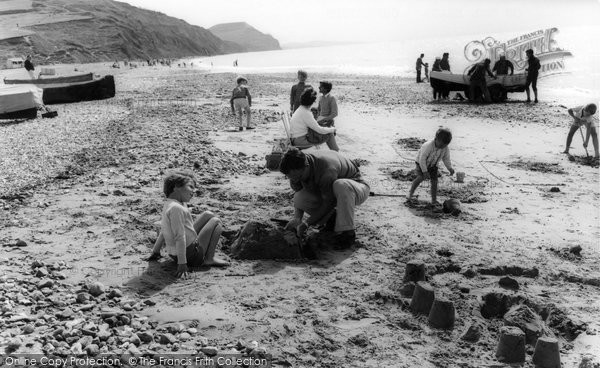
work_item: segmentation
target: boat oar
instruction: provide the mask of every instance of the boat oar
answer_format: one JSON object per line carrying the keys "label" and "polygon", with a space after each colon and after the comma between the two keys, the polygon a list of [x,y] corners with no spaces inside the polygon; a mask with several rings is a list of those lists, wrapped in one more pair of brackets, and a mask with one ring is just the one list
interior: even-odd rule
{"label": "boat oar", "polygon": [[582,140],[584,144],[584,146],[586,153],[587,158],[589,159],[589,154],[586,146],[585,145],[585,139],[583,133],[582,128],[580,125],[579,130],[580,131],[582,138]]}

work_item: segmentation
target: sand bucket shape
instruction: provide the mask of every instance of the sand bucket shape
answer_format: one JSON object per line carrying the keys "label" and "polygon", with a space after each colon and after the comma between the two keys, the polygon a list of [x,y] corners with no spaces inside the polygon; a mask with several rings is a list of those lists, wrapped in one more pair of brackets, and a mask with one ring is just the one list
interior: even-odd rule
{"label": "sand bucket shape", "polygon": [[433,303],[428,317],[429,322],[430,326],[434,328],[445,329],[451,329],[454,327],[455,319],[455,308],[453,302],[447,299],[443,298],[436,298]]}
{"label": "sand bucket shape", "polygon": [[425,282],[421,281],[417,283],[410,305],[410,309],[415,313],[428,315],[429,313],[435,297],[434,290],[432,286]]}
{"label": "sand bucket shape", "polygon": [[532,361],[536,368],[561,368],[559,347],[558,340],[554,338],[550,337],[543,336],[538,338],[533,356]]}
{"label": "sand bucket shape", "polygon": [[500,362],[509,363],[519,363],[525,361],[525,333],[517,327],[505,326],[500,329],[500,337],[497,348],[496,357]]}

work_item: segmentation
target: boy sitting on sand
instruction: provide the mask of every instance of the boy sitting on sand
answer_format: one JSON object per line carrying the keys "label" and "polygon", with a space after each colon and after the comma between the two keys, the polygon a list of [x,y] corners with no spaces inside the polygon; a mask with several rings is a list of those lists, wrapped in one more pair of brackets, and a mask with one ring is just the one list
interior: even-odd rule
{"label": "boy sitting on sand", "polygon": [[176,276],[186,278],[188,273],[188,266],[228,266],[228,263],[213,256],[222,230],[221,221],[213,214],[207,211],[201,214],[194,223],[192,216],[186,205],[192,198],[196,188],[195,180],[191,172],[183,171],[171,172],[165,179],[163,189],[167,199],[163,207],[161,222],[161,231],[156,241],[148,261],[158,260],[161,256],[160,251],[165,243],[169,256],[178,263]]}
{"label": "boy sitting on sand", "polygon": [[246,129],[250,130],[255,128],[251,124],[251,113],[250,106],[251,108],[252,99],[248,89],[246,86],[248,82],[246,78],[242,77],[238,77],[236,81],[238,86],[233,89],[232,94],[230,101],[232,112],[235,116],[237,112],[239,123],[239,131],[243,131],[243,113],[246,112]]}
{"label": "boy sitting on sand", "polygon": [[438,162],[441,159],[452,176],[455,172],[451,165],[450,156],[448,146],[452,139],[452,135],[449,129],[440,127],[437,131],[434,139],[423,144],[418,152],[416,162],[416,169],[417,177],[413,182],[407,199],[412,201],[414,192],[423,180],[427,179],[431,179],[431,192],[432,204],[438,204],[437,199],[438,169]]}
{"label": "boy sitting on sand", "polygon": [[574,119],[567,137],[566,146],[564,153],[569,154],[570,146],[572,142],[573,136],[580,127],[585,126],[586,128],[586,137],[583,144],[586,149],[591,135],[595,152],[594,160],[599,160],[599,152],[598,135],[593,120],[593,116],[597,110],[597,106],[594,104],[587,104],[589,105],[572,108],[568,110],[569,115]]}

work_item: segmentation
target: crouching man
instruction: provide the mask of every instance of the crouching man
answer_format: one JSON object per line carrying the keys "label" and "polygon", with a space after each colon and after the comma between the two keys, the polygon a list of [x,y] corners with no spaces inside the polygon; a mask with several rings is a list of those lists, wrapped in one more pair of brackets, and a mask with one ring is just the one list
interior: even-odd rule
{"label": "crouching man", "polygon": [[[283,157],[280,166],[280,170],[290,181],[291,186],[296,192],[294,196],[294,205],[295,211],[294,218],[287,224],[286,229],[295,230],[300,238],[310,226],[324,226],[323,230],[336,232],[335,245],[340,248],[348,248],[355,242],[354,207],[361,204],[369,197],[370,187],[362,178],[359,170],[353,162],[337,152],[327,150],[306,154],[297,149],[290,149]],[[305,212],[309,217],[304,219]]]}

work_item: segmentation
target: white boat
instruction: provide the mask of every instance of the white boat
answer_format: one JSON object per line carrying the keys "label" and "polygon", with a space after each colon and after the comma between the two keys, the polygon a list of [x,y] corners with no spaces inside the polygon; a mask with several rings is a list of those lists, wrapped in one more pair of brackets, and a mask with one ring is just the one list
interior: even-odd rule
{"label": "white boat", "polygon": [[36,118],[38,108],[42,106],[42,102],[43,90],[33,85],[13,85],[0,88],[0,119]]}

